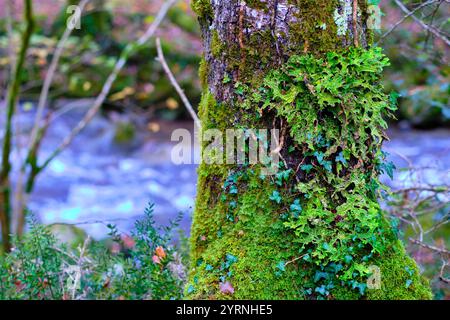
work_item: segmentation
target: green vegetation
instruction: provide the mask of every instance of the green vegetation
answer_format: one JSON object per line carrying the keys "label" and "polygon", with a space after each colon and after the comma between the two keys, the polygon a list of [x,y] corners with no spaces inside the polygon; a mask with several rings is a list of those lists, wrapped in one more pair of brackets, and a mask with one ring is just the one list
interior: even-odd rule
{"label": "green vegetation", "polygon": [[[218,166],[202,165],[199,170],[199,192],[192,233],[192,270],[186,294],[193,298],[278,299],[428,299],[432,297],[427,282],[420,275],[414,261],[407,256],[376,200],[386,188],[377,179],[382,171],[392,175],[393,165],[386,162],[381,147],[387,125],[383,117],[391,115],[396,108],[396,94],[386,95],[381,84],[381,71],[389,62],[379,48],[351,48],[344,51],[327,53],[323,59],[312,55],[292,56],[287,63],[265,75],[262,86],[252,89],[251,85],[236,83],[236,93],[242,97],[242,128],[262,120],[261,115],[271,111],[284,121],[293,143],[284,157],[301,163],[296,173],[281,162],[278,174],[268,177],[259,176],[259,166]],[[211,94],[205,93],[199,110],[205,128],[225,129],[231,120],[225,104],[217,104]],[[381,288],[368,290],[367,283],[373,264],[381,270]]]}
{"label": "green vegetation", "polygon": [[145,210],[145,216],[137,222],[131,236],[121,236],[114,225],[109,225],[111,238],[116,249],[112,250],[103,243],[86,241],[76,249],[71,248],[69,244],[60,242],[50,231],[49,227],[43,226],[31,221],[31,230],[21,239],[14,239],[12,252],[0,258],[0,300],[7,299],[66,299],[177,299],[181,298],[185,275],[186,257],[183,253],[181,246],[175,246],[172,242],[173,230],[178,224],[179,220],[172,222],[166,227],[156,227],[153,218],[153,206],[151,205]]}

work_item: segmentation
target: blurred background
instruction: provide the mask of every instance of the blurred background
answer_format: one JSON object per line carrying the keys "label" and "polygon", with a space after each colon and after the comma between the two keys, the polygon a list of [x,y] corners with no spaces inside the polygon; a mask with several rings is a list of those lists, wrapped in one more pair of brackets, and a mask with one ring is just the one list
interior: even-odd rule
{"label": "blurred background", "polygon": [[[60,156],[56,158],[38,178],[28,206],[41,222],[52,225],[61,236],[70,240],[91,234],[97,240],[107,236],[106,224],[113,222],[124,232],[129,230],[148,202],[154,203],[157,222],[166,223],[180,212],[184,213],[182,227],[188,234],[196,191],[196,165],[175,165],[169,160],[174,142],[169,140],[173,130],[181,127],[193,131],[193,122],[155,57],[157,56],[153,38],[143,48],[132,55],[114,83],[100,112],[86,128]],[[381,0],[382,28],[375,37],[392,62],[385,72],[386,91],[396,90],[401,96],[396,120],[391,123],[384,149],[397,168],[392,180],[386,175],[381,180],[393,188],[393,194],[382,202],[408,249],[432,282],[436,298],[450,300],[448,260],[448,250],[450,241],[449,210],[450,162],[449,47],[445,42],[405,14],[396,1]],[[49,94],[48,109],[59,116],[49,127],[41,144],[41,155],[48,155],[75,126],[92,104],[112,70],[117,57],[129,42],[138,38],[154,20],[163,1],[157,0],[94,0],[87,6],[81,22],[81,30],[75,30],[66,42]],[[14,119],[15,127],[13,161],[20,158],[20,150],[27,145],[27,137],[33,125],[37,101],[56,46],[66,27],[67,5],[79,3],[71,0],[34,0],[36,26],[26,60],[18,110]],[[198,70],[202,47],[198,25],[188,0],[180,0],[172,7],[155,34],[161,38],[167,61],[177,80],[194,106],[199,103],[201,92]],[[10,75],[11,57],[9,53],[12,44],[19,45],[22,20],[23,1],[0,0],[0,98],[4,100]],[[404,5],[427,24],[432,26],[448,39],[450,6],[448,1],[403,1]],[[0,102],[0,132],[4,126],[4,102]],[[420,239],[420,244],[412,242],[409,238]]]}

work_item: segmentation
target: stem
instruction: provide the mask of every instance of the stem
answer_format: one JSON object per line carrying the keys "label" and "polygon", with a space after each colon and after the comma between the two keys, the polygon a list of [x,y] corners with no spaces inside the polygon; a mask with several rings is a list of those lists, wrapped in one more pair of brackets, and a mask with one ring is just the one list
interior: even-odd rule
{"label": "stem", "polygon": [[0,217],[2,236],[2,244],[5,252],[10,251],[10,217],[11,213],[10,192],[10,183],[9,178],[11,170],[10,155],[11,151],[12,129],[12,121],[19,93],[22,71],[25,61],[27,49],[28,49],[34,25],[31,0],[25,0],[24,17],[26,27],[22,37],[21,46],[18,58],[15,65],[11,83],[8,89],[7,98],[6,111],[7,113],[5,131],[2,150],[2,164],[0,174],[0,191],[1,195],[0,206]]}
{"label": "stem", "polygon": [[422,4],[408,13],[401,19],[392,26],[388,31],[383,34],[375,45],[377,45],[381,42],[393,31],[402,23],[409,17],[414,14],[421,9],[437,2],[436,0],[430,0]]}
{"label": "stem", "polygon": [[128,44],[123,50],[120,57],[116,63],[112,72],[108,77],[99,94],[93,104],[84,117],[75,127],[71,132],[44,162],[40,167],[40,171],[47,167],[49,163],[63,151],[66,147],[70,145],[73,140],[92,120],[105,100],[112,86],[118,75],[126,63],[130,55],[132,54],[142,47],[154,34],[170,8],[177,0],[168,0],[163,4],[154,21],[140,38],[136,41]]}
{"label": "stem", "polygon": [[[58,43],[46,75],[40,95],[33,127],[30,136],[27,157],[26,155],[25,161],[20,170],[15,193],[15,200],[16,198],[13,214],[17,221],[16,232],[19,236],[23,233],[25,222],[25,212],[24,207],[31,189],[27,187],[26,195],[24,195],[23,183],[27,164],[31,165],[31,172],[28,181],[34,181],[39,171],[32,162],[37,157],[37,153],[41,140],[43,137],[41,124],[47,102],[49,91],[62,54],[66,43],[70,36],[74,28],[67,26],[61,38]],[[80,9],[80,14],[82,13],[85,7],[90,0],[81,0],[78,5]],[[33,186],[32,182],[27,184]]]}
{"label": "stem", "polygon": [[443,35],[431,25],[428,25],[418,18],[413,14],[411,12],[402,2],[398,0],[394,0],[395,2],[406,15],[411,16],[412,19],[418,23],[421,27],[434,35],[442,40],[448,46],[450,46],[450,40],[444,35]]}
{"label": "stem", "polygon": [[196,126],[201,130],[201,123],[193,107],[184,93],[183,89],[179,85],[169,67],[165,59],[161,45],[160,39],[158,37],[156,40],[156,44],[158,55],[158,59],[161,64],[171,83],[179,95],[185,106],[192,117]]}
{"label": "stem", "polygon": [[358,2],[357,0],[353,0],[352,16],[353,20],[353,32],[354,46],[357,47],[359,46],[358,35],[357,16]]}

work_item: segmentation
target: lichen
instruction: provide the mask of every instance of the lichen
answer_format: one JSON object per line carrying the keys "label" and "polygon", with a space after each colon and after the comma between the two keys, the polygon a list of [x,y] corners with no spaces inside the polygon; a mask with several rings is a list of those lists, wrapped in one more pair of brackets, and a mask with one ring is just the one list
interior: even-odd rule
{"label": "lichen", "polygon": [[[394,236],[376,200],[376,196],[381,186],[376,178],[385,165],[380,149],[385,123],[382,117],[394,109],[393,100],[382,92],[380,74],[387,61],[378,48],[367,50],[356,48],[344,51],[327,53],[326,58],[317,58],[312,55],[294,56],[279,69],[268,73],[264,78],[263,85],[253,90],[251,84],[243,85],[242,94],[248,98],[240,106],[245,112],[259,105],[259,113],[271,110],[285,119],[296,150],[301,150],[303,163],[297,177],[291,168],[282,167],[277,176],[262,178],[259,174],[260,167],[248,165],[234,166],[202,164],[199,169],[198,196],[192,231],[192,249],[193,265],[187,295],[192,298],[279,299],[347,299],[362,298],[379,299],[430,298],[430,292],[412,260],[406,256],[402,246]],[[232,123],[232,109],[223,104],[217,103],[211,93],[205,91],[200,108],[200,115],[206,127],[224,130]],[[367,290],[366,280],[370,276],[369,265],[376,265],[381,269],[382,289]],[[235,288],[235,294],[221,292],[220,285],[227,281]],[[228,257],[235,257],[232,264],[227,262]],[[268,288],[265,283],[274,284]]]}
{"label": "lichen", "polygon": [[348,28],[348,20],[350,15],[351,17],[352,13],[352,7],[350,2],[345,0],[341,0],[339,1],[341,6],[340,10],[337,8],[335,9],[333,17],[334,17],[334,21],[337,27],[337,35],[340,36],[344,36],[347,34]]}
{"label": "lichen", "polygon": [[[378,179],[380,172],[391,173],[392,167],[381,150],[387,118],[395,109],[395,95],[386,95],[381,84],[381,74],[388,61],[379,48],[341,48],[349,35],[338,36],[339,26],[335,23],[333,14],[339,5],[338,1],[289,0],[289,4],[297,6],[299,23],[291,23],[289,41],[277,48],[274,44],[274,33],[263,29],[245,36],[245,43],[220,43],[220,31],[210,44],[213,62],[219,61],[226,69],[221,84],[233,90],[233,99],[218,102],[205,86],[199,113],[204,129],[267,128],[281,124],[285,146],[281,151],[283,159],[275,176],[261,176],[261,165],[200,165],[197,200],[191,236],[192,266],[186,293],[188,298],[239,299],[427,299],[431,297],[429,288],[412,259],[407,256],[402,245],[396,238],[377,200],[385,189]],[[381,270],[381,289],[368,289],[367,283],[373,264]],[[280,60],[279,51],[289,57],[288,61]],[[233,290],[222,290],[224,283],[232,286]],[[360,10],[364,16],[366,8],[360,5]]]}

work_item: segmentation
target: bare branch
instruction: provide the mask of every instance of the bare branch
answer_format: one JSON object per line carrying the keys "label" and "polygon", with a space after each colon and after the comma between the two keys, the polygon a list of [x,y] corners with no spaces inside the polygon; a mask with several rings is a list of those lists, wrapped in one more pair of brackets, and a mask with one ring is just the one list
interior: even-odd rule
{"label": "bare branch", "polygon": [[400,0],[394,0],[395,2],[400,8],[404,13],[410,16],[419,24],[421,25],[421,27],[430,32],[434,35],[442,40],[449,46],[450,46],[450,41],[447,37],[443,35],[437,30],[432,26],[430,26],[425,23],[420,19],[413,14]]}
{"label": "bare branch", "polygon": [[120,57],[116,63],[111,74],[109,76],[104,84],[100,93],[95,100],[93,104],[84,117],[64,140],[44,162],[40,168],[43,169],[68,146],[73,140],[92,120],[105,100],[111,88],[119,73],[125,65],[130,55],[133,53],[149,40],[154,34],[156,30],[163,20],[169,9],[177,0],[169,0],[164,3],[153,22],[142,36],[137,41],[127,45],[122,52]]}
{"label": "bare branch", "polygon": [[424,3],[423,3],[411,11],[407,14],[401,19],[397,22],[386,32],[381,36],[376,45],[377,45],[393,31],[402,23],[409,17],[414,14],[418,11],[425,7],[433,4],[437,2],[441,2],[438,0],[431,0]]}
{"label": "bare branch", "polygon": [[[33,145],[37,144],[38,133],[43,115],[44,110],[47,102],[48,93],[51,85],[53,81],[54,75],[56,70],[65,45],[68,39],[72,32],[73,28],[68,26],[67,26],[63,35],[58,43],[55,51],[50,65],[44,81],[42,89],[40,95],[33,128],[30,135],[29,148],[29,153],[33,149]],[[79,4],[80,13],[82,12],[87,4],[90,0],[82,0]]]}
{"label": "bare branch", "polygon": [[195,125],[201,130],[201,123],[194,109],[185,94],[183,90],[179,85],[169,67],[165,59],[161,45],[161,42],[159,38],[156,39],[156,44],[158,55],[158,60],[161,64],[171,83],[177,92],[184,104],[194,121]]}
{"label": "bare branch", "polygon": [[436,247],[425,243],[416,239],[410,238],[409,240],[413,243],[438,253],[441,254],[450,255],[450,251],[443,248]]}

